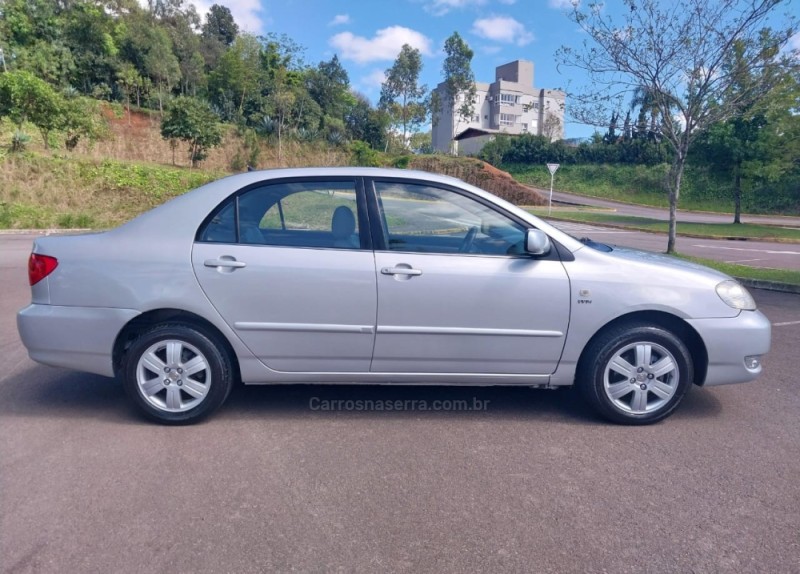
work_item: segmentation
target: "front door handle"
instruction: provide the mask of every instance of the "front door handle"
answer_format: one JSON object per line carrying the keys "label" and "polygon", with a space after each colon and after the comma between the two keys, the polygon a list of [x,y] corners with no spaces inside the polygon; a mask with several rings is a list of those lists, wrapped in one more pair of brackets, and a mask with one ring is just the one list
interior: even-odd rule
{"label": "front door handle", "polygon": [[224,256],[218,259],[208,259],[204,261],[204,266],[208,267],[217,268],[226,268],[235,269],[247,267],[245,262],[238,261],[233,258],[229,256]]}
{"label": "front door handle", "polygon": [[415,276],[419,276],[423,274],[421,270],[405,267],[385,267],[381,269],[381,273],[385,275],[398,275]]}

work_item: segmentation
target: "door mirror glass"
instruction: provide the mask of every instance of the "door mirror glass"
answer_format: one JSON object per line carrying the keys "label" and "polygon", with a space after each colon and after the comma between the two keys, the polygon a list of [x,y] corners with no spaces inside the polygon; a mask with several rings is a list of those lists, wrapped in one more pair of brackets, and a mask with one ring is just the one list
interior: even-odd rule
{"label": "door mirror glass", "polygon": [[532,255],[546,255],[550,252],[551,244],[549,237],[542,231],[537,229],[529,229],[526,231],[525,242],[525,246],[526,252]]}

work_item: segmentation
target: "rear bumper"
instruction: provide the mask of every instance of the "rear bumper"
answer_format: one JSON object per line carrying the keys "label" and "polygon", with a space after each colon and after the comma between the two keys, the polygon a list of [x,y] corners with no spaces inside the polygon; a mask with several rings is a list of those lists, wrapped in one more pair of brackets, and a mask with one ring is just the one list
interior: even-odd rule
{"label": "rear bumper", "polygon": [[133,318],[140,314],[139,311],[128,309],[60,306],[32,304],[18,312],[17,326],[22,341],[28,351],[30,358],[42,364],[73,369],[108,376],[114,376],[112,357],[114,342],[121,329]]}
{"label": "rear bumper", "polygon": [[752,381],[759,377],[762,371],[762,365],[760,361],[756,368],[749,368],[745,363],[745,357],[754,356],[763,356],[769,351],[771,343],[771,323],[760,311],[743,311],[737,317],[731,318],[686,320],[704,340],[708,357],[708,366],[707,373],[703,386],[711,386]]}

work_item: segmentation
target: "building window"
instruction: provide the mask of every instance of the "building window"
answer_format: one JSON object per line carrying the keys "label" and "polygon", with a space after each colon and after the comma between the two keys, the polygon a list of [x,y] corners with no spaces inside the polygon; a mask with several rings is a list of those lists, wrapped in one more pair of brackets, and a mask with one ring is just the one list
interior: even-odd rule
{"label": "building window", "polygon": [[504,125],[509,126],[513,125],[516,121],[516,116],[512,114],[505,114],[501,113],[500,116],[500,122],[499,120],[500,125]]}
{"label": "building window", "polygon": [[504,93],[500,93],[500,105],[513,105],[519,103],[520,99],[519,95],[510,94]]}

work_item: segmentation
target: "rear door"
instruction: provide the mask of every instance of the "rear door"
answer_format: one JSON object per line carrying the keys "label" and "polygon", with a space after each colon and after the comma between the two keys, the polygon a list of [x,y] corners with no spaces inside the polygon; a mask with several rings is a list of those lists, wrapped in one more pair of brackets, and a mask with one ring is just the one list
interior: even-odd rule
{"label": "rear door", "polygon": [[465,373],[474,374],[548,374],[554,372],[563,349],[570,313],[569,280],[561,261],[555,256],[535,258],[524,253],[525,225],[477,198],[457,189],[405,181],[375,180],[371,219],[381,221],[374,229],[378,278],[378,305],[376,342],[371,369],[375,372]]}
{"label": "rear door", "polygon": [[376,305],[376,280],[373,253],[368,232],[361,179],[327,179],[286,180],[255,185],[230,198],[202,227],[193,248],[192,260],[195,273],[203,290],[224,319],[256,356],[271,369],[289,372],[365,372],[369,370],[374,341]]}

